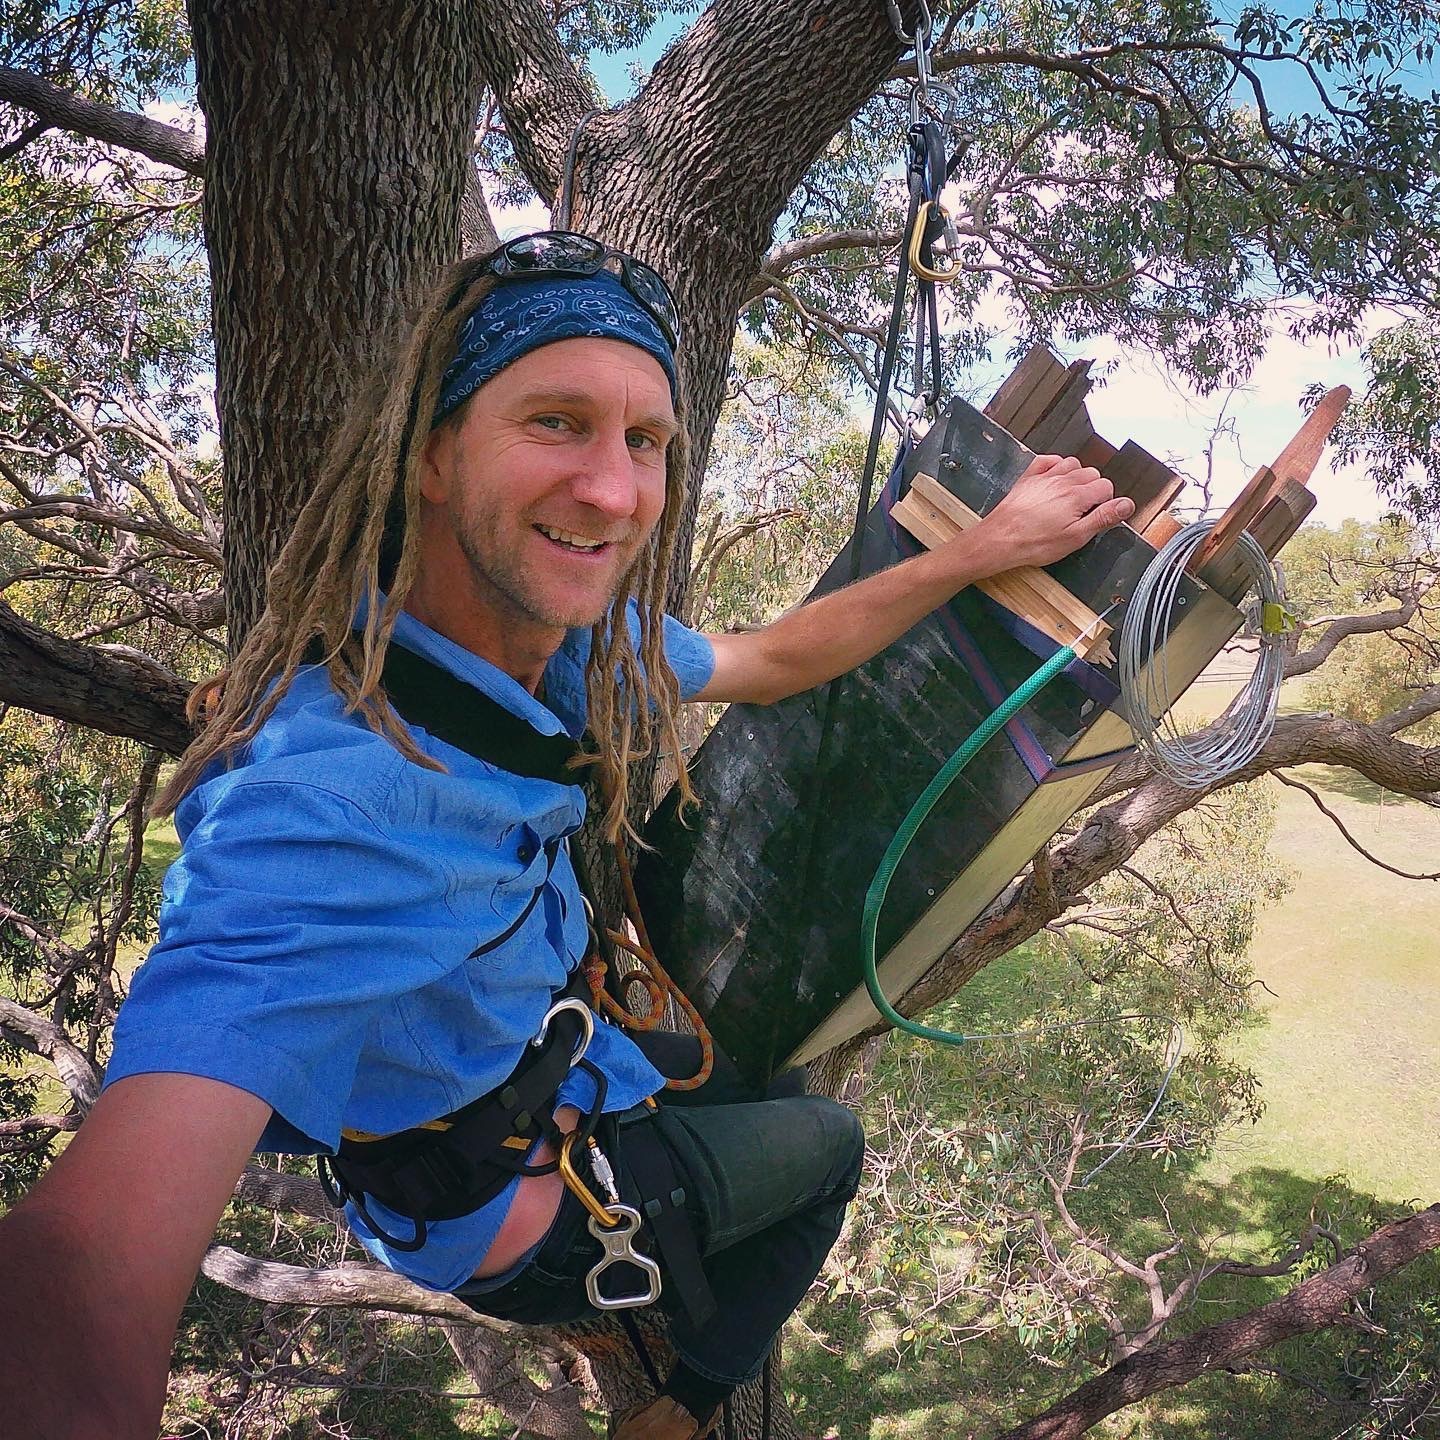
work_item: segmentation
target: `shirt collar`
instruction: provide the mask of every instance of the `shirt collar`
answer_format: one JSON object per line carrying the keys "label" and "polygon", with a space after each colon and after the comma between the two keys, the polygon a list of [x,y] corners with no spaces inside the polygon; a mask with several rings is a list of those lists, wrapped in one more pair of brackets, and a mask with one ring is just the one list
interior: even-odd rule
{"label": "shirt collar", "polygon": [[[529,723],[541,734],[550,735],[565,733],[565,727],[557,716],[516,680],[498,667],[433,630],[408,612],[401,610],[394,629],[392,640],[438,665]],[[364,625],[368,610],[363,596],[352,624],[356,629]],[[383,606],[386,600],[385,592],[379,592],[379,603]]]}

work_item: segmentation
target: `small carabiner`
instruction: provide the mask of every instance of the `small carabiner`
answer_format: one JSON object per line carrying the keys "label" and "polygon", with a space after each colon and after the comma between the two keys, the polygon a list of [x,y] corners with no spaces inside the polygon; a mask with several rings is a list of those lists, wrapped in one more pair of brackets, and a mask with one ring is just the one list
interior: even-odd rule
{"label": "small carabiner", "polygon": [[544,1043],[550,1025],[557,1015],[565,1011],[573,1011],[581,1017],[582,1025],[580,1036],[570,1061],[572,1068],[585,1056],[594,1034],[594,1015],[589,1005],[577,997],[570,996],[561,999],[551,1006],[542,1019],[537,1032],[530,1044],[538,1048]]}

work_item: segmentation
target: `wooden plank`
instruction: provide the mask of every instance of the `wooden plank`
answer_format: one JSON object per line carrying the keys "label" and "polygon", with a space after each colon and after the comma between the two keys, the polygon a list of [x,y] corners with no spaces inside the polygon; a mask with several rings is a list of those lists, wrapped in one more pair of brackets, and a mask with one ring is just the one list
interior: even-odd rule
{"label": "wooden plank", "polygon": [[1135,502],[1136,511],[1128,523],[1140,533],[1149,523],[1172,505],[1186,483],[1166,465],[1134,442],[1128,441],[1108,462],[1098,467],[1112,482],[1117,496],[1126,495]]}
{"label": "wooden plank", "polygon": [[1280,483],[1291,480],[1308,485],[1326,445],[1351,397],[1350,387],[1341,385],[1328,391],[1270,467]]}
{"label": "wooden plank", "polygon": [[1182,522],[1168,511],[1163,511],[1148,523],[1141,532],[1144,539],[1158,551],[1183,527]]}
{"label": "wooden plank", "polygon": [[1065,368],[1056,367],[1045,375],[1016,409],[1012,423],[1007,427],[1016,438],[1033,450],[1037,447],[1030,440],[1031,433],[1050,411],[1062,402],[1072,387],[1081,387],[1082,394],[1090,388],[1087,376],[1092,361],[1078,361]]}
{"label": "wooden plank", "polygon": [[1097,433],[1093,433],[1076,451],[1075,456],[1084,464],[1104,471],[1107,464],[1117,454],[1117,448],[1102,436]]}
{"label": "wooden plank", "polygon": [[[1300,527],[1318,502],[1316,495],[1298,480],[1285,481],[1248,530],[1267,556],[1273,558]],[[1232,549],[1202,570],[1199,578],[1232,603],[1238,603],[1249,588],[1249,573],[1236,551]]]}
{"label": "wooden plank", "polygon": [[1052,369],[1061,370],[1059,363],[1044,345],[1035,345],[1026,354],[1000,387],[982,412],[1007,429],[1019,406],[1029,395],[1034,388]]}
{"label": "wooden plank", "polygon": [[1024,438],[1024,444],[1038,453],[1066,453],[1057,448],[1059,439],[1067,430],[1077,433],[1077,444],[1094,431],[1084,404],[1091,387],[1089,372],[1092,361],[1077,361],[1069,367],[1070,378],[1057,397],[1041,418],[1032,425]]}
{"label": "wooden plank", "polygon": [[1054,436],[1041,447],[1038,443],[1034,448],[1042,448],[1049,453],[1078,457],[1084,447],[1097,437],[1087,408],[1083,400]]}
{"label": "wooden plank", "polygon": [[1203,544],[1185,567],[1196,575],[1220,557],[1237,542],[1241,533],[1252,523],[1280,487],[1270,466],[1262,466],[1255,474],[1221,517]]}
{"label": "wooden plank", "polygon": [[[1080,657],[1108,664],[1114,661],[1107,642],[1112,629],[1061,584],[1039,567],[1023,567],[977,582],[977,588],[1061,645],[1072,645]],[[931,476],[917,474],[908,493],[892,507],[891,516],[928,548],[936,548],[979,522],[982,518]]]}

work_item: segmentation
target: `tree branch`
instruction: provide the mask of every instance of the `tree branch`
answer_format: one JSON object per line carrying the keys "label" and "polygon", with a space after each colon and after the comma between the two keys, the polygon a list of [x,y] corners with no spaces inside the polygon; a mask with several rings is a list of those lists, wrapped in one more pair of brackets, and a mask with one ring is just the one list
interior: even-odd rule
{"label": "tree branch", "polygon": [[1380,633],[1402,628],[1414,618],[1422,596],[1418,594],[1410,597],[1398,608],[1376,614],[1342,617],[1323,622],[1326,626],[1324,633],[1314,646],[1287,659],[1285,666],[1285,679],[1311,673],[1327,660],[1341,642],[1354,635]]}
{"label": "tree branch", "polygon": [[571,133],[596,102],[584,79],[563,48],[554,23],[534,0],[475,0],[480,72],[497,102],[517,158],[528,179],[547,205],[555,205]]}
{"label": "tree branch", "polygon": [[184,712],[190,684],[136,652],[111,647],[78,645],[30,623],[0,599],[0,704],[11,704],[108,733],[139,740],[170,755],[179,755],[189,744],[193,733]]}
{"label": "tree branch", "polygon": [[[903,49],[881,4],[816,7],[804,0],[779,0],[758,8],[748,0],[715,0],[657,63],[648,84],[622,112],[637,129],[636,141],[661,157],[660,187],[687,219],[718,236],[763,225],[761,234],[735,236],[732,242],[742,254],[754,240],[768,245],[771,226],[816,155],[878,87]],[[783,109],[770,104],[771,76],[784,75],[787,94]],[[901,6],[909,21],[915,7],[908,0]]]}
{"label": "tree branch", "polygon": [[467,1324],[477,1324],[508,1334],[513,1328],[478,1313],[451,1294],[427,1290],[382,1265],[369,1262],[345,1262],[329,1268],[303,1267],[249,1257],[227,1246],[212,1244],[201,1263],[201,1271],[209,1278],[250,1297],[270,1303],[286,1303],[325,1308],[357,1307],[441,1318]]}
{"label": "tree branch", "polygon": [[807,236],[774,246],[765,256],[759,272],[752,278],[746,294],[747,301],[759,298],[778,276],[782,278],[790,269],[807,259],[845,249],[885,250],[898,245],[902,237],[900,232],[871,229],[850,229]]}
{"label": "tree branch", "polygon": [[1348,830],[1339,816],[1329,809],[1315,791],[1301,782],[1276,769],[1273,776],[1283,784],[1301,791],[1310,797],[1317,807],[1335,826],[1349,845],[1368,861],[1379,868],[1404,879],[1430,881],[1440,880],[1440,872],[1432,873],[1407,872],[1385,863],[1363,847]]}
{"label": "tree branch", "polygon": [[1408,705],[1376,721],[1373,728],[1384,734],[1393,735],[1440,712],[1440,685],[1435,685],[1423,691]]}
{"label": "tree branch", "polygon": [[1072,1393],[1042,1415],[1006,1431],[998,1440],[1073,1440],[1109,1415],[1150,1395],[1187,1383],[1206,1371],[1234,1365],[1285,1340],[1343,1322],[1353,1301],[1377,1282],[1440,1246],[1440,1204],[1377,1230],[1339,1262],[1275,1300],[1234,1319],[1203,1328],[1177,1340],[1136,1353]]}
{"label": "tree branch", "polygon": [[69,1041],[60,1027],[11,1000],[0,996],[0,1038],[42,1057],[50,1062],[82,1114],[90,1108],[100,1093],[100,1076],[83,1053]]}
{"label": "tree branch", "polygon": [[205,151],[202,141],[180,128],[140,115],[79,97],[42,78],[16,68],[0,66],[0,99],[32,112],[48,126],[76,133],[135,152],[196,177],[204,177]]}

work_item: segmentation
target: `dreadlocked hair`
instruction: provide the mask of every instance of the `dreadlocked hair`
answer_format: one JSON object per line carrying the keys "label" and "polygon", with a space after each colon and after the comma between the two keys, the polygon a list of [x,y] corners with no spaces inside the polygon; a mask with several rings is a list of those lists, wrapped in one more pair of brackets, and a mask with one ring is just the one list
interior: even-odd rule
{"label": "dreadlocked hair", "polygon": [[[446,767],[420,751],[386,695],[380,679],[393,630],[417,575],[421,458],[445,370],[455,353],[462,324],[497,284],[484,254],[452,265],[404,335],[397,357],[379,365],[358,392],[326,456],[318,480],[268,577],[266,607],[228,667],[196,687],[187,702],[187,717],[202,728],[151,809],[155,816],[170,814],[214,760],[230,763],[268,720],[302,664],[323,662],[346,706],[414,763],[436,771]],[[666,451],[666,502],[659,522],[623,580],[612,611],[593,628],[586,678],[591,746],[577,763],[593,767],[604,805],[602,824],[607,838],[637,837],[629,819],[630,766],[661,749],[683,760],[677,721],[679,687],[663,651],[663,606],[684,500],[688,442],[682,430]],[[684,764],[676,763],[681,808],[697,804]],[[625,620],[631,600],[636,604],[638,636]],[[351,629],[363,604],[364,626]]]}

